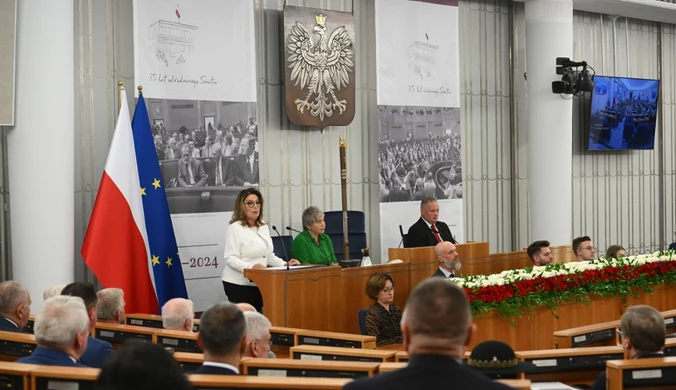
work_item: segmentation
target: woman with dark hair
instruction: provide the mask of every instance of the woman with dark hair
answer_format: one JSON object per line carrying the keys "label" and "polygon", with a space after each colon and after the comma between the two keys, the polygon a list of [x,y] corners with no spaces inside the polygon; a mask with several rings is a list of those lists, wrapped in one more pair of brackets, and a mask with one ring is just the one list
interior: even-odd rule
{"label": "woman with dark hair", "polygon": [[192,387],[176,360],[158,344],[146,343],[140,341],[130,340],[110,355],[103,364],[95,388],[99,390],[190,390]]}
{"label": "woman with dark hair", "polygon": [[626,257],[626,249],[619,245],[612,245],[607,248],[606,256],[605,257],[606,259],[615,258],[620,259],[618,258]]}
{"label": "woman with dark hair", "polygon": [[[261,313],[263,306],[263,300],[259,289],[254,283],[244,276],[244,269],[264,269],[268,266],[286,266],[287,263],[275,255],[269,227],[263,220],[263,209],[264,201],[261,193],[253,187],[240,191],[236,199],[233,215],[228,228],[226,237],[224,255],[225,266],[222,275],[224,290],[230,302],[235,303],[249,303]],[[292,259],[287,264],[291,266],[300,264],[298,260]]]}
{"label": "woman with dark hair", "polygon": [[367,311],[365,322],[366,334],[376,337],[376,345],[380,346],[403,343],[400,325],[402,317],[402,312],[398,305],[393,303],[394,295],[394,283],[392,277],[387,273],[376,273],[371,276],[367,282],[365,290],[368,297],[374,300],[374,305]]}

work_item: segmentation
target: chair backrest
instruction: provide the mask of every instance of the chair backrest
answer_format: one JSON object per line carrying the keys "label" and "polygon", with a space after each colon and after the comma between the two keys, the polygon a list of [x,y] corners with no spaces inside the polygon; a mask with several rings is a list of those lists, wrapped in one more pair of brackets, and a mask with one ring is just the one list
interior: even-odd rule
{"label": "chair backrest", "polygon": [[366,331],[365,324],[366,315],[369,309],[367,308],[363,308],[365,309],[360,309],[358,312],[358,318],[360,333],[363,335],[367,335]]}
{"label": "chair backrest", "polygon": [[[350,232],[348,235],[350,255],[349,259],[358,259],[362,258],[361,249],[368,247],[367,239],[365,233],[354,233]],[[332,241],[336,257],[340,260],[344,259],[343,235],[342,232],[336,233],[328,234]]]}
{"label": "chair backrest", "polygon": [[[328,211],[324,213],[324,220],[326,225],[325,230],[325,234],[343,234],[343,222],[342,211]],[[348,233],[365,233],[365,214],[361,211],[347,211],[348,223]]]}
{"label": "chair backrest", "polygon": [[281,258],[287,262],[290,258],[290,251],[293,239],[292,236],[288,235],[279,236],[273,235],[272,239],[274,250],[275,255]]}

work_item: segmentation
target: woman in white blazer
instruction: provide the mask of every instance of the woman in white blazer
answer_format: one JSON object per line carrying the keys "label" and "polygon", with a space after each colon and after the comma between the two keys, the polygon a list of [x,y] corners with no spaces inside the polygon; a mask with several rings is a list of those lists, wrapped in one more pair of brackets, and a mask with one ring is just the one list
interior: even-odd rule
{"label": "woman in white blazer", "polygon": [[[237,197],[232,218],[227,232],[224,251],[225,267],[222,275],[223,287],[229,301],[233,303],[249,303],[261,313],[263,305],[263,300],[259,289],[254,283],[244,276],[244,269],[264,269],[268,266],[286,266],[286,262],[275,255],[269,227],[263,220],[263,198],[261,193],[253,187],[240,191]],[[298,260],[292,259],[287,263],[291,266],[300,264]]]}

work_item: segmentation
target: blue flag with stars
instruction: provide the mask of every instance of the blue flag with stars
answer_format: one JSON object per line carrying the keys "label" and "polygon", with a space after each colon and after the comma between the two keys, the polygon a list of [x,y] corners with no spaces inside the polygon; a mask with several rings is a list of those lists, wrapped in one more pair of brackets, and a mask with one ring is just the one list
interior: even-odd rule
{"label": "blue flag with stars", "polygon": [[140,93],[132,122],[132,127],[143,205],[148,242],[158,303],[160,308],[169,300],[173,298],[187,298],[187,292],[176,240],[158,159],[155,148],[149,117],[143,96]]}

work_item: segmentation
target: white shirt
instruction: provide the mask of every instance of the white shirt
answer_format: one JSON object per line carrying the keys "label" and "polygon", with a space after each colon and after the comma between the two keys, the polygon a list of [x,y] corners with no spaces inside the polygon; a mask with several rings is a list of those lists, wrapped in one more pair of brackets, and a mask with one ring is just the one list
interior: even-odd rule
{"label": "white shirt", "polygon": [[222,275],[223,281],[239,285],[254,286],[256,285],[243,275],[244,269],[251,269],[256,264],[261,264],[267,266],[283,266],[287,263],[274,254],[272,241],[268,224],[251,228],[247,226],[243,226],[240,222],[236,222],[228,226],[225,244],[224,255],[225,265]]}
{"label": "white shirt", "polygon": [[446,278],[448,278],[452,275],[454,275],[453,273],[445,269],[446,268],[439,267],[439,271],[440,269],[443,274],[444,274]]}
{"label": "white shirt", "polygon": [[204,361],[203,364],[205,366],[210,366],[223,368],[231,370],[235,372],[235,373],[239,375],[239,371],[237,367],[231,365],[226,363],[214,362],[208,361]]}

